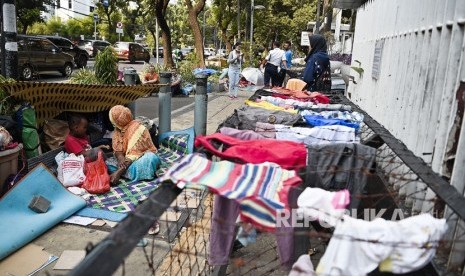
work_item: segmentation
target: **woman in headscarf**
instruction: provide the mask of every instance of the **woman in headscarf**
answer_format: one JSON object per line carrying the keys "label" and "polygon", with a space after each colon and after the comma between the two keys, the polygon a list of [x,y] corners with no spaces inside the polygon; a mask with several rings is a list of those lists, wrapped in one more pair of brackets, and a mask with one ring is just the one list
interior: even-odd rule
{"label": "woman in headscarf", "polygon": [[156,153],[157,150],[151,139],[148,129],[138,121],[133,120],[131,112],[128,108],[121,105],[117,105],[110,109],[109,116],[110,120],[115,128],[112,140],[112,144],[118,167],[116,171],[111,174],[110,178],[111,184],[117,184],[121,176],[123,176],[131,181],[146,180],[150,180],[155,177],[155,173],[160,164],[160,160]]}
{"label": "woman in headscarf", "polygon": [[303,79],[307,84],[307,91],[329,91],[331,88],[331,74],[329,57],[327,53],[327,45],[326,40],[323,36],[318,34],[313,34],[315,35],[310,36],[310,51],[305,59],[306,65],[304,72]]}

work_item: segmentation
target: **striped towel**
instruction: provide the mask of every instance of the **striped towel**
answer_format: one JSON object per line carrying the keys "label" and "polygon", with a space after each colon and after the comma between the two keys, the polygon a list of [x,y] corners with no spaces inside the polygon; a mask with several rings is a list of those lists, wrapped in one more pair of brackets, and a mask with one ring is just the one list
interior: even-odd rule
{"label": "striped towel", "polygon": [[284,208],[288,208],[288,194],[291,187],[298,186],[302,181],[295,171],[282,169],[279,165],[269,162],[258,164],[238,164],[228,161],[212,162],[198,153],[187,155],[174,164],[163,176],[158,179],[159,182],[169,180],[176,184],[181,190],[185,187],[201,189],[208,188],[213,192],[222,196],[235,200],[240,203],[240,214],[242,220],[252,223],[259,228],[268,231],[274,231],[276,224],[276,219],[277,211]]}

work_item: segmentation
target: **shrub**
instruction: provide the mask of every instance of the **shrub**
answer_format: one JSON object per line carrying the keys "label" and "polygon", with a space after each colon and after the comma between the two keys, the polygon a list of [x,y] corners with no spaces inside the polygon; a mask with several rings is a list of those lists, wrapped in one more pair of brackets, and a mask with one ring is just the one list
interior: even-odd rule
{"label": "shrub", "polygon": [[79,70],[70,78],[70,83],[77,84],[101,84],[95,74],[95,72],[91,70],[86,68],[83,68]]}
{"label": "shrub", "polygon": [[102,84],[117,84],[118,64],[118,60],[115,54],[113,49],[110,47],[106,47],[105,49],[97,54],[95,61],[95,74],[98,80]]}
{"label": "shrub", "polygon": [[[3,115],[12,115],[14,112],[15,106],[20,103],[17,100],[11,96],[9,92],[3,89],[0,89],[0,114]],[[14,79],[10,78],[5,78],[4,76],[0,75],[0,84],[6,84],[13,83],[17,82]]]}

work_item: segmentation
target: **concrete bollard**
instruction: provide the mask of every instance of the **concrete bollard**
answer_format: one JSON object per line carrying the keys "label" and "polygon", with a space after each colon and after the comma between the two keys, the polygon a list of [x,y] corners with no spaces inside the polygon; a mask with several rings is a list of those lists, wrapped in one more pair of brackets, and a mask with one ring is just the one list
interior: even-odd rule
{"label": "concrete bollard", "polygon": [[160,87],[159,96],[159,134],[171,131],[171,99],[172,95],[171,90],[171,78],[172,74],[168,72],[164,72],[159,74],[160,78],[160,84],[165,85]]}
{"label": "concrete bollard", "polygon": [[194,118],[194,125],[195,135],[198,136],[202,135],[206,135],[206,130],[207,106],[208,102],[207,87],[207,82],[208,76],[204,74],[197,74],[196,77],[195,101]]}

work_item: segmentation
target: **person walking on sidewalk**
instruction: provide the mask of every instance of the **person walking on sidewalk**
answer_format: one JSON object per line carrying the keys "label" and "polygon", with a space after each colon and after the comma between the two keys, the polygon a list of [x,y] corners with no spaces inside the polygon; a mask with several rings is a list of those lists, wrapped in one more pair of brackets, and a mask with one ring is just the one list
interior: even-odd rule
{"label": "person walking on sidewalk", "polygon": [[279,74],[280,76],[280,86],[285,87],[285,85],[284,81],[286,77],[287,72],[292,66],[292,60],[293,54],[291,50],[291,43],[290,41],[286,41],[283,45],[283,49],[285,53],[285,56],[286,62],[283,62],[281,66],[281,70]]}
{"label": "person walking on sidewalk", "polygon": [[228,57],[227,61],[229,65],[228,71],[229,83],[229,97],[232,99],[237,98],[238,88],[238,86],[240,78],[241,67],[243,60],[243,53],[239,50],[241,50],[241,43],[237,42],[233,51],[231,51]]}
{"label": "person walking on sidewalk", "polygon": [[281,85],[280,81],[279,70],[282,63],[286,61],[285,53],[280,47],[280,43],[276,40],[273,44],[273,50],[271,50],[261,65],[265,67],[264,80],[265,88],[268,88],[270,84],[270,78],[271,80],[272,87]]}

